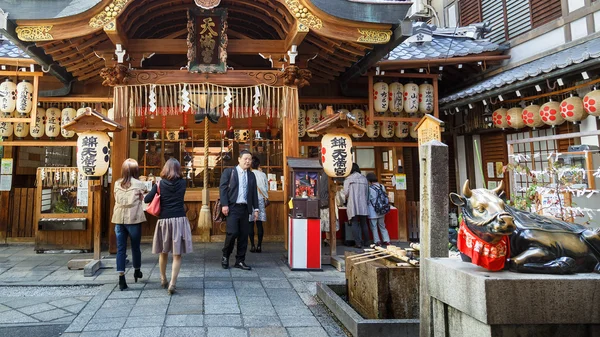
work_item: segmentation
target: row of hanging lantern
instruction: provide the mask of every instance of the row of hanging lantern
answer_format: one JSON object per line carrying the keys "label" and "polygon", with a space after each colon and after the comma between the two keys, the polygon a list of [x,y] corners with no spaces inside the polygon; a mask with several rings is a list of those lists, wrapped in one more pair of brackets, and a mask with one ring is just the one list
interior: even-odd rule
{"label": "row of hanging lantern", "polygon": [[[18,84],[7,78],[4,82],[0,83],[0,116],[4,118],[10,118],[17,117],[24,118],[28,117],[32,109],[33,93],[33,85],[29,82],[24,80]],[[4,122],[0,122],[0,136],[4,139],[10,137],[13,133],[24,134],[26,135],[29,131],[29,127],[28,123],[18,123]]]}
{"label": "row of hanging lantern", "polygon": [[410,117],[420,113],[424,114],[434,112],[434,90],[433,85],[426,82],[420,85],[413,83],[402,84],[398,82],[394,82],[390,84],[381,81],[373,84],[373,89],[374,111],[382,115],[388,112],[393,116],[397,116],[403,112],[407,113]]}
{"label": "row of hanging lantern", "polygon": [[[54,106],[45,109],[39,104],[36,111],[36,119],[33,126],[26,122],[20,122],[16,123],[10,122],[0,122],[0,137],[6,139],[14,134],[17,139],[21,139],[25,138],[29,135],[34,139],[40,139],[45,135],[51,139],[61,136],[66,139],[72,138],[76,132],[64,130],[63,127],[71,122],[78,116],[82,114],[86,111],[85,105],[76,110],[68,105],[61,110]],[[114,120],[114,112],[113,108],[108,109],[102,108],[100,113]],[[2,111],[3,117],[15,117],[14,114],[9,114]],[[4,106],[5,101],[0,101],[0,106]],[[27,117],[29,113],[27,114],[22,117]],[[108,135],[112,137],[112,132]]]}
{"label": "row of hanging lantern", "polygon": [[577,96],[572,95],[559,102],[551,99],[547,102],[540,106],[532,103],[524,108],[516,107],[508,109],[504,108],[500,108],[494,111],[492,115],[492,124],[497,128],[508,128],[519,129],[525,127],[537,128],[546,125],[553,127],[564,123],[565,121],[575,123],[579,122],[585,119],[590,115],[600,117],[600,90],[595,89],[587,94],[583,99]]}

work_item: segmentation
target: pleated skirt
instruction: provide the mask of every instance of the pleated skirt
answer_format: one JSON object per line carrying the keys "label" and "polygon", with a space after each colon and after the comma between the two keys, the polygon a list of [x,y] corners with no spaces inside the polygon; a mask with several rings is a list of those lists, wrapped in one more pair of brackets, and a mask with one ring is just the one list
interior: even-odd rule
{"label": "pleated skirt", "polygon": [[172,252],[175,255],[180,255],[193,252],[192,237],[190,224],[187,217],[179,217],[175,218],[158,219],[154,234],[152,250],[153,254],[166,253]]}

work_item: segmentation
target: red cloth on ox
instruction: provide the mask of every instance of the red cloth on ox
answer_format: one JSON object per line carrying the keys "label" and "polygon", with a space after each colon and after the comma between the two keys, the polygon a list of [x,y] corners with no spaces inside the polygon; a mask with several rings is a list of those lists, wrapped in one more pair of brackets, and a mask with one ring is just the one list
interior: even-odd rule
{"label": "red cloth on ox", "polygon": [[510,242],[508,236],[504,236],[501,241],[495,244],[491,244],[478,237],[470,231],[463,220],[460,225],[457,241],[457,246],[460,251],[471,258],[472,263],[491,271],[498,271],[503,269],[506,261],[510,254]]}

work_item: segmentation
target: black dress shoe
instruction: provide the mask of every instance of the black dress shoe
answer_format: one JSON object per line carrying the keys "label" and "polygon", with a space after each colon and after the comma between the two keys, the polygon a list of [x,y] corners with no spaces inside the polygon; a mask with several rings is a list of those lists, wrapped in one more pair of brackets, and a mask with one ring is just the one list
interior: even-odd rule
{"label": "black dress shoe", "polygon": [[262,251],[261,245],[259,245],[257,246],[255,251],[257,252],[255,253],[261,253]]}
{"label": "black dress shoe", "polygon": [[241,261],[243,262],[238,262],[233,266],[236,268],[238,268],[244,270],[251,270],[251,267],[245,264],[245,262]]}
{"label": "black dress shoe", "polygon": [[254,252],[252,253],[256,252],[256,248],[257,250],[256,246],[252,245],[251,244],[250,252]]}
{"label": "black dress shoe", "polygon": [[222,266],[224,269],[228,269],[229,267],[229,259],[227,257],[223,256],[221,262]]}

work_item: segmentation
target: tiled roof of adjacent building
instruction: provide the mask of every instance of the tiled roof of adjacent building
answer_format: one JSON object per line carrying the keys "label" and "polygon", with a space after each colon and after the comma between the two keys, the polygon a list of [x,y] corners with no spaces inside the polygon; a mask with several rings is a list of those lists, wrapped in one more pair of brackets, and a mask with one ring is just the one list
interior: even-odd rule
{"label": "tiled roof of adjacent building", "polygon": [[30,58],[30,56],[20,49],[10,41],[8,40],[0,40],[0,58]]}
{"label": "tiled roof of adjacent building", "polygon": [[518,81],[537,76],[543,73],[548,73],[559,68],[563,68],[586,61],[591,58],[596,58],[600,57],[600,39],[593,39],[588,41],[552,54],[503,72],[480,82],[470,87],[452,94],[440,99],[440,104],[449,103],[457,100],[485,92]]}

